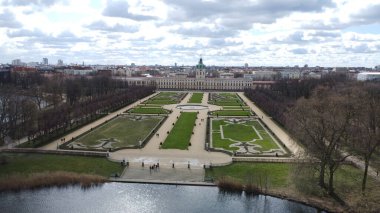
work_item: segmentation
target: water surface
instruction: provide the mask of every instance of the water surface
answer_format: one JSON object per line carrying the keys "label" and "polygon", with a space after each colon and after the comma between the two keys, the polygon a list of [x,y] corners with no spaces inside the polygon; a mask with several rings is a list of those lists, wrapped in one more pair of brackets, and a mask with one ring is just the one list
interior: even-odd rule
{"label": "water surface", "polygon": [[144,184],[106,183],[103,186],[84,190],[79,187],[55,188],[14,192],[0,193],[0,208],[2,213],[9,212],[55,212],[59,213],[76,212],[92,213],[101,212],[129,212],[133,213],[152,212],[215,212],[221,213],[226,212],[254,212],[277,213],[293,213],[302,212],[311,213],[318,212],[317,209],[293,202],[268,196],[249,196],[223,193],[216,187],[186,186]]}

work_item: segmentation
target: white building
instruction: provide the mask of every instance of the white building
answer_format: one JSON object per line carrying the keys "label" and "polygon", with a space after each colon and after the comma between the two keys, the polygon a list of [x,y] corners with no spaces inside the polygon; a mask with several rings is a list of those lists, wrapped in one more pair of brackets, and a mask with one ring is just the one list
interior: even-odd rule
{"label": "white building", "polygon": [[179,73],[172,77],[166,77],[136,78],[128,78],[126,79],[129,85],[144,86],[155,86],[159,89],[189,90],[230,90],[234,91],[243,90],[247,88],[255,88],[256,86],[269,87],[275,82],[271,81],[254,81],[248,78],[206,78],[206,74],[205,67],[201,58],[196,66],[196,74],[195,78],[189,78],[185,75]]}
{"label": "white building", "polygon": [[362,72],[357,75],[357,80],[360,81],[380,81],[380,72]]}

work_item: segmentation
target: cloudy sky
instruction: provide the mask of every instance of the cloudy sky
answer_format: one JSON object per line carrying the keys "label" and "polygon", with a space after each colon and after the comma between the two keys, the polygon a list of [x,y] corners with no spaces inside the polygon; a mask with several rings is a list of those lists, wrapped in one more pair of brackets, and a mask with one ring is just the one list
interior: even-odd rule
{"label": "cloudy sky", "polygon": [[49,62],[55,64],[59,58],[68,63],[105,64],[129,64],[148,65],[153,64],[172,65],[176,62],[180,65],[194,65],[202,54],[206,65],[243,65],[247,63],[251,66],[287,65],[332,66],[363,66],[372,67],[380,64],[380,0],[0,0],[0,63],[9,63],[14,59],[20,59],[25,62],[41,62],[43,57],[49,58]]}

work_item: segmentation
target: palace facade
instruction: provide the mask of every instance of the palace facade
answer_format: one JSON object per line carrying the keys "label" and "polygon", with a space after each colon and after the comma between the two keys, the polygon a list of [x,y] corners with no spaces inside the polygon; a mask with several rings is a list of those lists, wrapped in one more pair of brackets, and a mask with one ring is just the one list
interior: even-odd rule
{"label": "palace facade", "polygon": [[203,63],[202,58],[200,58],[199,62],[196,66],[196,74],[195,78],[190,78],[184,73],[177,73],[175,77],[168,77],[170,78],[160,77],[128,78],[126,79],[129,85],[146,86],[155,86],[159,89],[188,90],[226,90],[239,91],[243,90],[247,88],[254,88],[259,86],[264,87],[269,87],[275,82],[271,81],[254,81],[249,78],[206,78],[205,66]]}

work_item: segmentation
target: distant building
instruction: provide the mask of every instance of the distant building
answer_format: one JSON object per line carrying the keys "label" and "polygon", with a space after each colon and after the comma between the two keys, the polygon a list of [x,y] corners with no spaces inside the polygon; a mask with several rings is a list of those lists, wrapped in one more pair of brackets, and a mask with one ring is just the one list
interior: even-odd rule
{"label": "distant building", "polygon": [[357,80],[360,81],[380,81],[380,72],[362,72],[357,75]]}
{"label": "distant building", "polygon": [[12,65],[17,66],[21,66],[22,64],[21,60],[19,59],[16,59],[12,60]]}
{"label": "distant building", "polygon": [[11,67],[8,65],[1,65],[0,68],[0,83],[5,83],[10,81],[11,71]]}
{"label": "distant building", "polygon": [[177,73],[171,77],[154,77],[146,78],[142,77],[134,78],[126,78],[128,85],[147,86],[155,86],[159,89],[166,89],[189,90],[230,90],[234,91],[243,90],[247,88],[254,88],[259,85],[265,87],[269,87],[275,82],[271,81],[254,81],[248,78],[206,78],[206,67],[203,63],[202,57],[198,63],[195,67],[195,78],[190,78],[184,73]]}
{"label": "distant building", "polygon": [[59,59],[57,63],[58,66],[63,66],[63,60]]}
{"label": "distant building", "polygon": [[44,65],[48,65],[48,58],[43,58],[42,64]]}
{"label": "distant building", "polygon": [[244,67],[245,65],[245,68],[248,68],[248,63],[245,63]]}

